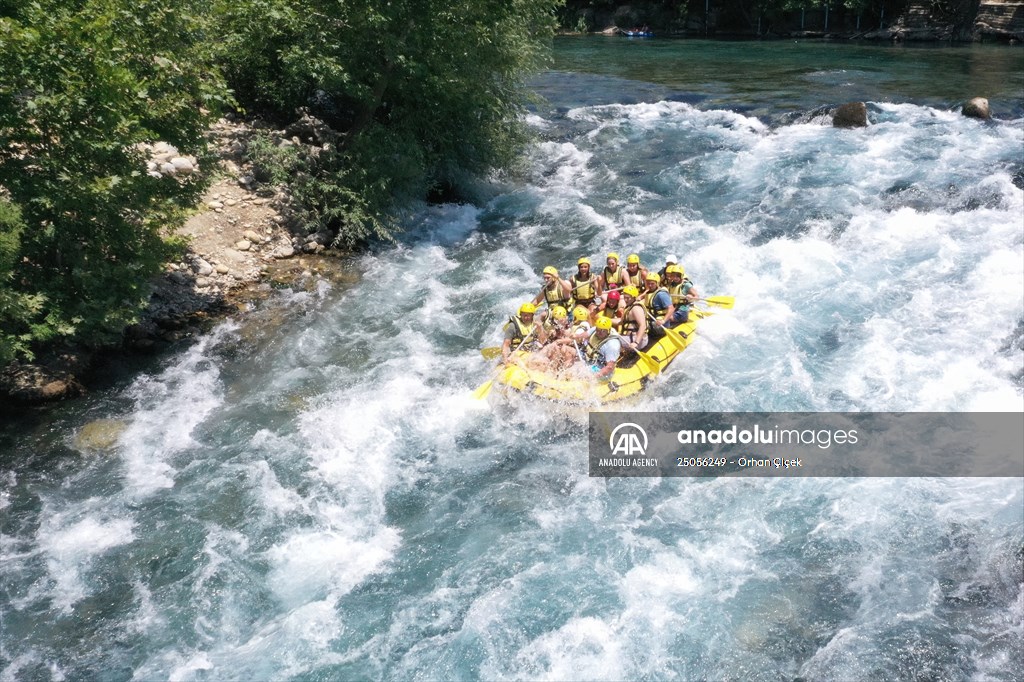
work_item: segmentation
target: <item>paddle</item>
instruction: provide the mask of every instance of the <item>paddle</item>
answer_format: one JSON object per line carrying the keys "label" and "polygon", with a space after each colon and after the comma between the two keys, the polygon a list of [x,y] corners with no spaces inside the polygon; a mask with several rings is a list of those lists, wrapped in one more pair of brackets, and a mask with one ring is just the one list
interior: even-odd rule
{"label": "paddle", "polygon": [[497,347],[489,347],[481,349],[481,353],[484,358],[489,360],[497,358],[501,356],[501,347],[495,346]]}
{"label": "paddle", "polygon": [[[473,393],[473,397],[478,400],[482,400],[486,398],[492,390],[494,378],[492,378],[476,389]],[[533,339],[533,333],[526,336],[512,352],[516,352],[529,340]],[[485,351],[490,351],[495,348],[500,356],[501,354],[501,347],[493,347],[482,349],[481,352],[487,358]],[[495,377],[501,369],[501,365],[493,371]]]}
{"label": "paddle", "polygon": [[660,364],[646,353],[636,349],[637,354],[648,366],[652,375],[659,375],[661,371]]}
{"label": "paddle", "polygon": [[730,309],[734,307],[735,299],[733,296],[715,296],[713,297],[701,298],[696,300],[702,301],[712,306]]}

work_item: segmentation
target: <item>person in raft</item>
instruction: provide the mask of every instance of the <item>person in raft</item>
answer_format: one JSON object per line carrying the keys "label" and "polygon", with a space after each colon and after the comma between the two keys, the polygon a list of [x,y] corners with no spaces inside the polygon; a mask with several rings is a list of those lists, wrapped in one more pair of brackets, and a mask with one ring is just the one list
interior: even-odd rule
{"label": "person in raft", "polygon": [[659,270],[658,274],[661,280],[665,281],[668,269],[670,266],[678,264],[679,260],[677,256],[673,254],[669,254],[666,258],[665,266]]}
{"label": "person in raft", "polygon": [[593,274],[589,258],[582,257],[577,260],[577,273],[570,277],[569,281],[573,299],[573,306],[567,309],[572,310],[577,306],[581,306],[587,310],[590,315],[595,314],[601,293],[599,277]]}
{"label": "person in raft", "polygon": [[511,359],[511,353],[520,349],[534,350],[542,341],[541,336],[542,328],[534,322],[536,306],[529,302],[521,305],[516,315],[511,316],[503,328],[504,338],[501,350],[503,363],[508,364]]}
{"label": "person in raft", "polygon": [[699,297],[698,292],[691,281],[686,277],[684,268],[679,265],[668,266],[668,291],[672,300],[672,305],[666,312],[664,326],[671,328],[689,321],[689,313],[693,305]]}
{"label": "person in raft", "polygon": [[619,255],[615,252],[607,253],[606,265],[599,279],[600,281],[601,291],[607,292],[615,289],[620,289],[632,283],[625,268],[619,265]]}
{"label": "person in raft", "polygon": [[621,352],[621,340],[612,327],[612,320],[607,317],[599,317],[592,332],[583,347],[583,352],[598,380],[608,380],[614,371]]}
{"label": "person in raft", "polygon": [[557,268],[548,265],[542,272],[543,283],[541,289],[532,301],[534,306],[539,305],[542,301],[547,303],[549,311],[557,307],[562,307],[568,310],[571,294],[569,282],[560,278]]}
{"label": "person in raft", "polygon": [[638,289],[633,284],[622,289],[622,298],[624,305],[619,331],[623,336],[623,340],[628,347],[637,350],[643,348],[647,340],[647,313]]}
{"label": "person in raft", "polygon": [[648,273],[648,269],[642,265],[638,254],[629,254],[627,258],[626,272],[631,283],[639,287],[645,279]]}

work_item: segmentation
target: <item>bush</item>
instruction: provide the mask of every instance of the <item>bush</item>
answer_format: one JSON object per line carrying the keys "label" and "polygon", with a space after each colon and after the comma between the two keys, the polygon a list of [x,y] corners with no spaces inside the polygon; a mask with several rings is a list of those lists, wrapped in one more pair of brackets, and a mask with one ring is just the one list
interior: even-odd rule
{"label": "bush", "polygon": [[422,198],[436,188],[458,187],[466,178],[511,165],[527,138],[521,117],[524,100],[523,78],[546,61],[557,0],[482,1],[478,0],[393,0],[389,3],[361,0],[341,4],[319,0],[257,0],[243,3],[223,1],[217,5],[220,54],[230,84],[245,107],[281,123],[296,119],[299,108],[307,108],[341,134],[336,145],[328,145],[317,157],[296,160],[290,184],[299,219],[311,230],[327,227],[338,231],[340,243],[351,244],[391,234],[389,215],[396,206],[412,198]]}
{"label": "bush", "polygon": [[6,272],[7,295],[46,302],[46,319],[18,337],[17,350],[26,353],[26,343],[71,334],[90,344],[108,341],[134,320],[148,299],[148,282],[174,248],[160,235],[183,219],[184,211],[196,203],[206,184],[205,176],[153,177],[146,172],[146,159],[137,144],[163,140],[203,157],[203,134],[224,95],[223,83],[210,75],[204,21],[191,0],[38,0],[0,17],[0,156],[0,186],[20,213],[22,226],[14,229],[8,212],[5,241],[10,270]]}

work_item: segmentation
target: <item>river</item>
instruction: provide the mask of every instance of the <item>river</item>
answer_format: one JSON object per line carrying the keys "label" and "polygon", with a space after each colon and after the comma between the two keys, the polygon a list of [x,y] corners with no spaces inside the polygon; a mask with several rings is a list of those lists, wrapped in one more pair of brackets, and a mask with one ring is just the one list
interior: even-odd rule
{"label": "river", "polygon": [[[1022,411],[1024,407],[1024,71],[1020,48],[983,45],[921,48],[801,42],[746,43],[565,37],[556,41],[553,69],[532,81],[543,100],[528,115],[539,136],[517,175],[492,182],[478,205],[423,206],[411,212],[403,240],[351,259],[358,283],[279,293],[257,310],[81,399],[2,423],[0,449],[0,680],[666,679],[1018,679],[1024,651],[1024,478],[601,479],[587,477],[586,410],[495,393],[482,402],[470,395],[492,372],[477,349],[499,343],[502,319],[536,291],[544,265],[569,270],[579,256],[637,252],[651,266],[676,252],[703,294],[736,296],[736,307],[707,319],[687,351],[629,407],[649,411]],[[822,106],[866,100],[870,127],[834,130]],[[973,96],[988,96],[996,118],[988,123],[960,116],[959,103]],[[90,448],[82,427],[105,425],[113,445]]]}

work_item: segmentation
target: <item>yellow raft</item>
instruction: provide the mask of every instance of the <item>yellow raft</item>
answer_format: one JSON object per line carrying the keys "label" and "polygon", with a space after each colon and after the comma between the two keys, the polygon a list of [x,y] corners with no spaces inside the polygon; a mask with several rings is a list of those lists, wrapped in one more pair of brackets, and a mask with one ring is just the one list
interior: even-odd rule
{"label": "yellow raft", "polygon": [[[698,320],[714,314],[708,311],[692,309],[688,322],[671,329],[666,329],[666,334],[646,350],[639,359],[635,356],[621,360],[623,366],[617,366],[608,381],[602,381],[589,378],[581,379],[563,379],[543,371],[528,369],[520,364],[505,365],[493,381],[510,389],[553,400],[609,403],[629,397],[643,390],[652,378],[666,368],[694,339]],[[517,356],[529,355],[524,351],[516,351]]]}

